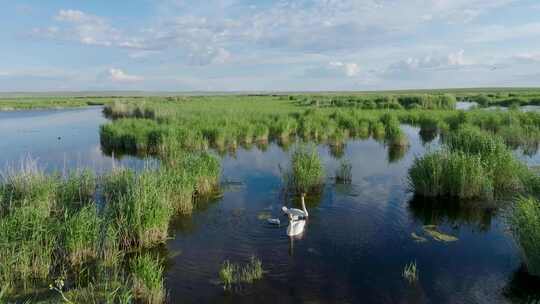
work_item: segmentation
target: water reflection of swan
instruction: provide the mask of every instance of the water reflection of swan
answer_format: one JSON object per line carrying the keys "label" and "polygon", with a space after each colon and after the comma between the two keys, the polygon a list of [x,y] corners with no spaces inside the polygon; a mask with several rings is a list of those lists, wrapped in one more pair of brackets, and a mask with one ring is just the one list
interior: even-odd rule
{"label": "water reflection of swan", "polygon": [[305,199],[304,201],[305,194],[301,194],[301,200],[302,210],[294,208],[288,208],[285,206],[282,207],[282,211],[288,216],[289,220],[289,224],[287,228],[287,236],[294,236],[299,235],[303,232],[305,227],[306,221],[309,215],[305,205]]}

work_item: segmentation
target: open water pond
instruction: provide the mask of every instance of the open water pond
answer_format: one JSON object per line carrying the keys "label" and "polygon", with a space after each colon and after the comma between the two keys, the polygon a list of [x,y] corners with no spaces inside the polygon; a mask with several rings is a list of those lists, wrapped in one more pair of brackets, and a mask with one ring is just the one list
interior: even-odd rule
{"label": "open water pond", "polygon": [[[286,236],[286,219],[281,216],[280,207],[286,203],[281,192],[281,170],[288,167],[289,151],[273,143],[263,148],[240,149],[222,157],[223,197],[201,204],[191,217],[177,217],[171,225],[173,238],[162,249],[167,258],[165,280],[171,303],[522,303],[523,299],[538,298],[538,282],[523,272],[520,254],[505,225],[503,209],[478,203],[472,209],[471,204],[452,202],[427,202],[413,198],[408,190],[407,171],[415,157],[437,146],[437,137],[420,137],[418,128],[404,127],[411,144],[407,151],[389,151],[385,145],[372,139],[349,141],[339,154],[322,144],[318,148],[326,169],[326,184],[320,196],[307,195],[307,205],[310,215],[304,234],[298,238],[291,239]],[[102,153],[99,142],[99,125],[106,122],[99,107],[74,110],[0,113],[0,163],[13,163],[28,153],[49,170],[77,167],[91,167],[101,172],[111,169],[113,160]],[[265,271],[263,279],[226,293],[218,283],[218,272],[223,260],[244,264],[253,255],[259,258]],[[339,163],[339,157],[352,162],[352,184],[337,185],[332,178]],[[404,265],[416,261],[419,281],[410,284],[402,275]],[[140,168],[146,161],[133,157],[124,157],[119,161],[122,165]],[[280,217],[283,224],[279,227],[267,224],[267,217]]]}

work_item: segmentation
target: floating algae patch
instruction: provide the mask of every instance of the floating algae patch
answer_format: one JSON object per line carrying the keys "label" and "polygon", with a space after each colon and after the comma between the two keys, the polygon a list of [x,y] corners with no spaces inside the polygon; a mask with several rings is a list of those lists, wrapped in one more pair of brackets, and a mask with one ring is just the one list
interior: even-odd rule
{"label": "floating algae patch", "polygon": [[272,216],[270,212],[262,211],[264,212],[260,212],[257,216],[258,219],[261,220],[267,220],[271,218]]}
{"label": "floating algae patch", "polygon": [[183,251],[180,249],[177,250],[169,251],[168,257],[169,259],[173,259],[183,254]]}
{"label": "floating algae patch", "polygon": [[439,231],[438,230],[436,225],[424,225],[423,228],[424,232],[436,241],[443,242],[451,242],[458,241],[458,238],[451,235],[446,234]]}
{"label": "floating algae patch", "polygon": [[238,192],[243,190],[246,186],[244,182],[238,181],[226,180],[221,183],[221,188],[223,191],[230,192]]}
{"label": "floating algae patch", "polygon": [[415,242],[420,243],[427,242],[427,238],[417,235],[414,231],[413,233],[412,231],[411,236]]}

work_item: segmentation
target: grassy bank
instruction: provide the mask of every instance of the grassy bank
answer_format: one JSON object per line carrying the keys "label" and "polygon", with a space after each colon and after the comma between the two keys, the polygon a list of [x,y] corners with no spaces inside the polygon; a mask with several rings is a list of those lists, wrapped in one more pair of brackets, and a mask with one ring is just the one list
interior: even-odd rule
{"label": "grassy bank", "polygon": [[66,98],[62,97],[54,98],[50,97],[44,98],[37,98],[29,97],[27,98],[22,97],[18,98],[0,98],[0,111],[30,110],[43,109],[58,109],[73,108],[89,106],[104,105],[110,102],[111,99],[107,98]]}

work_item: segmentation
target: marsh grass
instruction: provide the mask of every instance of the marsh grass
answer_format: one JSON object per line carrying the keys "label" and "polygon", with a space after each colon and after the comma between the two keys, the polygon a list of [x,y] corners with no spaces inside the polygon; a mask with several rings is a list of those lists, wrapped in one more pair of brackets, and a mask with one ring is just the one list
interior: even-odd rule
{"label": "marsh grass", "polygon": [[224,261],[219,271],[219,277],[224,289],[226,290],[230,290],[236,287],[240,284],[252,284],[255,280],[260,280],[263,276],[264,270],[263,272],[262,264],[260,260],[253,256],[249,259],[249,262],[243,265],[239,265],[231,263],[228,260]]}
{"label": "marsh grass", "polygon": [[74,208],[81,207],[90,203],[92,203],[96,190],[96,178],[93,172],[87,169],[82,170],[76,170],[68,173],[66,177],[60,183],[57,190],[57,200],[61,207],[68,208]]}
{"label": "marsh grass", "polygon": [[418,194],[425,196],[450,196],[468,199],[475,198],[500,198],[526,192],[536,191],[537,180],[527,167],[517,159],[507,147],[502,139],[498,136],[469,125],[464,125],[444,137],[444,143],[446,147],[441,151],[430,152],[423,156],[416,159],[413,165],[409,170],[409,178],[412,189]]}
{"label": "marsh grass", "polygon": [[163,276],[164,269],[160,260],[151,256],[150,254],[139,254],[131,262],[131,271],[133,279],[133,285],[132,290],[134,297],[141,300],[145,303],[154,304],[164,303],[166,298],[166,292],[164,287]]}
{"label": "marsh grass", "polygon": [[68,253],[68,258],[72,264],[77,265],[82,263],[89,258],[96,258],[98,255],[100,234],[100,230],[102,219],[99,217],[97,208],[95,204],[89,204],[73,214],[66,213],[64,221],[65,248]]}
{"label": "marsh grass", "polygon": [[523,197],[518,199],[510,218],[510,225],[514,236],[522,251],[528,272],[532,275],[540,277],[540,204],[536,199]]}
{"label": "marsh grass", "polygon": [[352,182],[352,166],[351,162],[345,159],[343,159],[340,163],[335,175],[336,183],[349,184]]}
{"label": "marsh grass", "polygon": [[402,277],[407,280],[410,284],[416,283],[419,279],[419,275],[416,261],[406,264],[402,272]]}
{"label": "marsh grass", "polygon": [[395,115],[389,114],[387,113],[381,117],[381,121],[385,124],[385,137],[387,145],[392,146],[404,147],[409,145],[408,137],[403,131],[400,126],[400,122]]}
{"label": "marsh grass", "polygon": [[146,170],[138,175],[131,173],[126,169],[121,169],[120,171],[111,173],[106,180],[112,181],[113,184],[105,187],[105,196],[115,198],[107,203],[109,220],[114,222],[118,230],[121,243],[124,247],[149,247],[163,242],[167,239],[169,222],[174,210],[171,206],[167,192],[161,187],[162,183],[161,179],[162,175],[160,171],[156,170]]}
{"label": "marsh grass", "polygon": [[430,153],[416,159],[409,170],[409,180],[411,187],[416,194],[429,197],[459,197],[464,199],[481,198],[488,197],[493,191],[492,181],[489,180],[482,164],[482,160],[479,156],[469,155],[462,152],[452,152],[444,150]]}
{"label": "marsh grass", "polygon": [[285,174],[285,178],[288,188],[295,193],[301,193],[316,192],[320,191],[323,183],[324,173],[324,169],[320,158],[318,152],[315,147],[299,146],[292,152],[291,161],[291,170]]}

